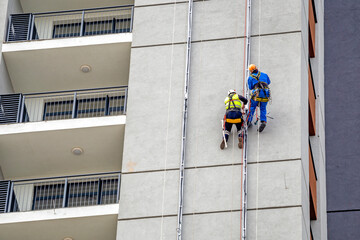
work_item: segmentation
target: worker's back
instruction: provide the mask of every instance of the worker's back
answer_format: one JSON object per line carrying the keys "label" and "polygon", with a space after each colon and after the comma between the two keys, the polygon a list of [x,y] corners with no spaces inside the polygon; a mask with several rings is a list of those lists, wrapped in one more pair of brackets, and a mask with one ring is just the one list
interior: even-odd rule
{"label": "worker's back", "polygon": [[[248,85],[250,90],[254,89],[255,85],[260,81],[261,82],[265,82],[268,86],[271,82],[267,74],[262,72],[254,72],[249,76],[248,81]],[[256,79],[257,77],[259,80],[259,81]]]}

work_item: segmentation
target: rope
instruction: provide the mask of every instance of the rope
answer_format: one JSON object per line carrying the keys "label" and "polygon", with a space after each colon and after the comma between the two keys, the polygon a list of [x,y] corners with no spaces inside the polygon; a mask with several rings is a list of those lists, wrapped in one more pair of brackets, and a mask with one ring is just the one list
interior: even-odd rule
{"label": "rope", "polygon": [[193,0],[189,0],[188,9],[188,30],[187,34],[186,57],[185,71],[184,94],[183,111],[182,118],[183,116],[182,123],[182,127],[181,158],[179,170],[179,205],[178,214],[177,235],[177,239],[182,240],[182,230],[184,199],[184,189],[185,173],[186,151],[186,144],[187,126],[188,110],[187,105],[188,107],[189,86],[190,78],[191,56],[192,20]]}
{"label": "rope", "polygon": [[168,148],[168,141],[170,120],[171,92],[172,82],[173,72],[173,68],[174,48],[175,26],[176,20],[176,10],[177,0],[175,0],[173,14],[173,27],[172,40],[171,51],[170,72],[169,90],[168,107],[167,128],[166,134],[165,149],[164,168],[163,181],[162,202],[161,218],[160,231],[160,240],[163,240],[163,235],[164,215],[165,195],[166,184],[167,164],[168,156],[167,158]]}
{"label": "rope", "polygon": [[[231,193],[230,222],[230,239],[233,239],[234,225],[233,215],[234,203],[234,193],[235,183],[234,185],[235,179],[235,172],[236,174],[235,168],[235,164],[234,166],[235,161],[233,160],[231,164],[232,174],[231,179],[232,183],[231,188]],[[234,54],[234,59],[233,58],[234,65],[233,70],[234,68],[233,86],[236,86],[236,83],[238,78],[236,69],[238,69],[237,63],[239,63],[235,60],[240,59],[241,59],[241,55],[239,58],[236,54],[235,56],[236,50]],[[236,134],[233,135],[233,142],[232,155],[233,155],[232,159],[237,159],[238,155],[237,151],[234,150],[238,148],[235,143],[238,138],[237,135],[238,135],[236,130]],[[238,21],[236,21],[236,24],[235,29],[238,29],[239,25]],[[244,86],[242,91],[243,93],[244,91]],[[236,139],[235,136],[235,135],[236,135]]]}
{"label": "rope", "polygon": [[[196,231],[195,233],[196,225],[196,221],[195,217],[196,217],[195,211],[197,208],[195,198],[196,200],[197,187],[198,165],[197,158],[194,158],[194,172],[195,172],[194,176],[193,193],[192,204],[194,207],[194,209],[192,213],[192,222],[193,220],[192,229],[192,240],[196,240]],[[204,46],[203,39],[203,32],[200,28],[200,40],[199,44],[201,45],[200,52],[200,70],[200,74],[199,79],[203,79],[202,75],[203,71],[202,67],[203,65],[203,44]],[[197,96],[197,100],[198,106],[202,106],[201,99],[202,101],[201,93],[201,89],[203,88],[199,88]],[[199,128],[196,128],[195,147],[196,147],[195,151],[198,152],[198,134]],[[206,3],[206,0],[202,0],[200,3],[202,5]],[[204,15],[206,16],[206,7],[201,6],[202,9],[205,9]]]}
{"label": "rope", "polygon": [[[256,220],[255,232],[256,240],[258,239],[258,212],[259,192],[259,163],[260,143],[260,133],[258,130],[257,135],[257,150],[256,175],[256,180],[257,184],[256,189],[256,213],[255,222]],[[261,0],[259,0],[259,22],[258,20],[259,28],[258,32],[259,42],[259,52],[258,50],[259,65],[258,65],[261,70],[261,63]],[[258,123],[258,129],[261,124],[261,120],[259,125]],[[257,112],[258,110],[259,106],[258,108],[257,106]]]}

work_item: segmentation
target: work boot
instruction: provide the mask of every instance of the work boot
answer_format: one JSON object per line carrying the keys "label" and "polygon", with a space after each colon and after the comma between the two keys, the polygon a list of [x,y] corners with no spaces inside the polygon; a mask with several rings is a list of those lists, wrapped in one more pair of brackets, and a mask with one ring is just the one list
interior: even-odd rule
{"label": "work boot", "polygon": [[266,126],[266,122],[265,121],[261,121],[261,124],[259,128],[259,132],[262,132]]}
{"label": "work boot", "polygon": [[220,149],[223,150],[225,147],[225,141],[223,139],[220,145]]}
{"label": "work boot", "polygon": [[241,150],[243,147],[243,139],[244,138],[240,137],[238,139],[239,141],[238,146]]}

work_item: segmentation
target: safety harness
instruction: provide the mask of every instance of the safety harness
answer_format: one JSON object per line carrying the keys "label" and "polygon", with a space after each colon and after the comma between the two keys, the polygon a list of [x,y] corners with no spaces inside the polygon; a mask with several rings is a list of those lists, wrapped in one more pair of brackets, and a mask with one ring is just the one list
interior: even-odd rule
{"label": "safety harness", "polygon": [[[234,102],[235,101],[241,101],[237,99],[235,100],[232,99],[235,94],[230,94],[229,99],[228,106],[228,110],[236,110],[237,108]],[[233,107],[232,109],[230,105],[230,104],[232,103]]]}
{"label": "safety harness", "polygon": [[[252,92],[251,97],[254,100],[260,102],[268,102],[270,98],[270,89],[267,83],[264,82],[259,80],[261,73],[262,72],[258,71],[257,75],[251,74],[251,78],[252,77],[258,81],[255,85],[254,91]],[[263,91],[265,97],[262,98],[260,97],[259,96],[260,91]]]}
{"label": "safety harness", "polygon": [[[240,101],[240,99],[236,99],[234,100],[231,98],[235,95],[233,94],[232,93],[229,97],[228,107],[227,111],[241,111],[241,109],[235,105],[234,101]],[[241,118],[235,119],[230,119],[226,118],[226,115],[224,115],[224,120],[229,123],[239,123],[243,120]],[[232,109],[230,104],[234,105]]]}

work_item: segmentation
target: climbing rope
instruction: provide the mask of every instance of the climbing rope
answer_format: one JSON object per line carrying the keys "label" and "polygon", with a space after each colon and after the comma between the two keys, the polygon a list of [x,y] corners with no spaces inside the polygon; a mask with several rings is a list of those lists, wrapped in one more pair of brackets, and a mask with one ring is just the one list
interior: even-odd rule
{"label": "climbing rope", "polygon": [[[256,210],[255,217],[255,239],[257,240],[258,238],[258,214],[259,194],[259,167],[260,147],[260,135],[259,128],[260,124],[258,124],[257,138],[257,152],[256,171],[256,205],[255,212]],[[258,25],[259,25],[258,30],[259,46],[258,55],[258,59],[259,63],[258,66],[261,70],[261,0],[259,0],[259,10],[258,17],[259,15]],[[258,114],[259,108],[258,106],[256,109],[257,114],[257,118],[258,118]]]}
{"label": "climbing rope", "polygon": [[188,95],[190,76],[191,46],[192,20],[193,0],[189,0],[188,11],[188,22],[187,45],[186,57],[185,72],[184,95],[183,109],[182,132],[181,154],[181,158],[179,170],[179,203],[178,216],[177,235],[177,239],[180,240],[182,239],[182,220],[183,216],[184,196],[185,165],[186,155],[186,142],[187,128],[188,106]]}
{"label": "climbing rope", "polygon": [[[196,240],[196,234],[195,230],[196,228],[196,217],[197,201],[196,201],[198,178],[198,158],[193,158],[194,163],[194,178],[192,203],[193,209],[192,215],[192,220],[193,224],[191,224],[192,228],[191,232],[192,234],[192,240]],[[201,68],[205,65],[203,65],[203,55],[204,51],[203,48],[205,43],[203,41],[203,30],[201,27],[199,30],[199,37],[200,35],[199,42],[197,43],[200,47],[199,56],[200,61],[199,74],[200,74],[199,79],[204,79],[204,77],[202,76],[204,69]],[[202,101],[203,100],[201,92],[202,88],[199,88],[197,93],[196,96],[196,103],[198,106],[202,106],[201,100]],[[198,131],[201,129],[197,128],[196,127],[195,134],[195,152],[198,153]],[[196,5],[201,4],[201,9],[205,9],[204,15],[206,16],[207,15],[206,11],[206,7],[202,6],[207,3],[205,2],[208,0],[201,0],[203,1],[196,3],[198,4]]]}
{"label": "climbing rope", "polygon": [[170,115],[171,105],[171,93],[173,74],[173,70],[174,48],[175,29],[176,17],[176,10],[177,0],[175,0],[173,10],[173,20],[172,35],[171,50],[170,71],[170,77],[169,75],[170,80],[169,82],[168,107],[167,128],[166,135],[164,161],[163,181],[162,198],[161,218],[160,229],[160,240],[163,240],[163,227],[164,223],[165,195],[166,183],[167,171],[168,149],[168,139],[169,133],[170,119],[171,113]]}
{"label": "climbing rope", "polygon": [[[244,144],[242,153],[242,172],[241,176],[242,184],[242,195],[241,197],[242,203],[241,212],[242,210],[241,223],[241,233],[240,235],[241,239],[245,240],[247,232],[246,230],[247,224],[247,162],[248,140],[247,125],[246,123],[243,136],[244,140]],[[245,56],[243,69],[244,73],[243,85],[245,86],[245,97],[249,100],[249,90],[247,84],[247,79],[249,74],[247,66],[250,64],[250,56],[251,50],[250,46],[251,28],[251,0],[247,0],[245,6],[246,13],[245,16],[245,43],[244,47],[245,52]],[[248,111],[245,111],[245,119],[247,119]]]}

